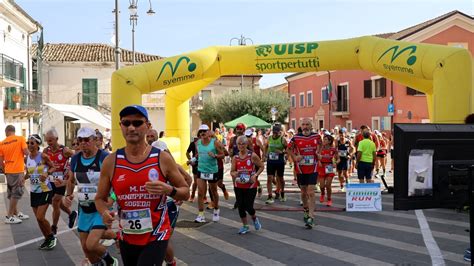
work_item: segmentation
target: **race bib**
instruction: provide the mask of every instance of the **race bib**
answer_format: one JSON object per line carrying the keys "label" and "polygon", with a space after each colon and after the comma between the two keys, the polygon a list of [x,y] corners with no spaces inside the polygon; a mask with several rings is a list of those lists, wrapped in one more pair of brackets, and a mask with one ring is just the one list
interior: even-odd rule
{"label": "race bib", "polygon": [[64,176],[63,172],[53,172],[51,175],[53,180],[50,181],[53,181],[57,179],[58,180],[62,180],[60,181],[64,180]]}
{"label": "race bib", "polygon": [[97,186],[90,184],[79,184],[78,187],[78,198],[79,204],[83,205],[88,206],[92,203],[93,203],[97,192]]}
{"label": "race bib", "polygon": [[326,174],[330,174],[334,173],[334,168],[332,164],[329,164],[325,166],[325,172]]}
{"label": "race bib", "polygon": [[246,184],[250,182],[250,179],[251,175],[246,173],[240,173],[236,180],[237,183]]}
{"label": "race bib", "polygon": [[300,165],[314,165],[314,156],[312,155],[307,155],[303,156],[303,157],[300,162]]}
{"label": "race bib", "polygon": [[36,176],[31,175],[30,178],[30,182],[32,186],[38,186],[40,183],[39,175],[34,175]]}
{"label": "race bib", "polygon": [[269,160],[278,160],[279,158],[279,154],[274,152],[270,152],[269,155]]}
{"label": "race bib", "polygon": [[213,174],[211,173],[201,173],[200,178],[204,180],[213,180]]}
{"label": "race bib", "polygon": [[343,158],[347,157],[347,150],[339,150],[338,153],[339,157],[343,157]]}
{"label": "race bib", "polygon": [[121,212],[120,219],[120,223],[123,233],[130,234],[144,234],[153,231],[153,227],[152,222],[150,209],[142,209],[138,210],[125,210]]}

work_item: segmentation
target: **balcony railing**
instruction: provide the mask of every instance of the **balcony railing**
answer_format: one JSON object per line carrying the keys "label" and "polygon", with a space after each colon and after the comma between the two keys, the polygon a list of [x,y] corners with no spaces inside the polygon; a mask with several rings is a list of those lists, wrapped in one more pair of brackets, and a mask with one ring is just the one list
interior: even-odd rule
{"label": "balcony railing", "polygon": [[5,79],[6,79],[19,83],[23,83],[25,74],[24,71],[23,63],[20,62],[4,54],[0,54],[0,75]]}
{"label": "balcony railing", "polygon": [[42,95],[34,91],[27,91],[23,89],[10,88],[6,88],[6,95],[5,100],[6,98],[4,109],[12,111],[27,111],[40,112],[42,107]]}

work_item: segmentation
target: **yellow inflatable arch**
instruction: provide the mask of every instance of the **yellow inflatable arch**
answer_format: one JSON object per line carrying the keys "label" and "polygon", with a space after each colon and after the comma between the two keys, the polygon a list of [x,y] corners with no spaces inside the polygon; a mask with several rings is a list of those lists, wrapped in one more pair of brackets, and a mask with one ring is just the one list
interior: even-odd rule
{"label": "yellow inflatable arch", "polygon": [[177,161],[182,163],[186,161],[185,152],[190,139],[189,98],[223,75],[257,74],[291,72],[308,72],[328,70],[348,70],[361,69],[370,71],[426,93],[431,122],[441,123],[461,123],[466,115],[474,110],[471,55],[466,49],[435,45],[404,42],[367,36],[352,39],[329,41],[259,45],[255,46],[216,46],[156,61],[120,69],[112,74],[112,135],[114,147],[122,147],[125,143],[119,127],[119,111],[125,106],[132,104],[141,104],[141,95],[160,90],[166,89],[165,107],[166,127],[166,136]]}

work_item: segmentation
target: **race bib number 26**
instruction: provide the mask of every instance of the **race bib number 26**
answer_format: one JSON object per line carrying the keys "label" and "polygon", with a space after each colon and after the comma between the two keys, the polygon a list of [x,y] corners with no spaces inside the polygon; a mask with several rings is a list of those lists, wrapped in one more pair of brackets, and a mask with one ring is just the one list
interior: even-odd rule
{"label": "race bib number 26", "polygon": [[153,231],[153,227],[152,222],[150,209],[141,209],[139,210],[127,210],[121,212],[120,220],[120,224],[123,232],[127,234],[142,234],[147,233]]}

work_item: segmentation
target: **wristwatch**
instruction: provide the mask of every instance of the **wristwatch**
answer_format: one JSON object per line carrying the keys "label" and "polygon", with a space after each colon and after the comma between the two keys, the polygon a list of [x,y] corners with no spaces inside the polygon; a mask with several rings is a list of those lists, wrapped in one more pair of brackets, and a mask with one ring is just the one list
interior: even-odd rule
{"label": "wristwatch", "polygon": [[171,193],[169,195],[170,197],[174,197],[176,195],[177,191],[175,187],[173,185]]}

